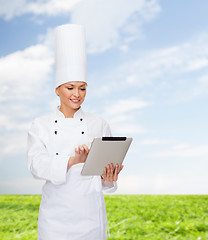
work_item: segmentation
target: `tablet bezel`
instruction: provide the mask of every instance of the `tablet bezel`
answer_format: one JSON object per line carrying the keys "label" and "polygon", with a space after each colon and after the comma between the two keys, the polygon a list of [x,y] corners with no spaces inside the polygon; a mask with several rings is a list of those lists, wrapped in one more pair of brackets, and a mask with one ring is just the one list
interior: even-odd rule
{"label": "tablet bezel", "polygon": [[103,174],[104,166],[105,168],[108,164],[113,163],[114,165],[119,164],[119,170],[123,162],[127,153],[133,139],[134,138],[128,137],[100,137],[98,138],[94,138],[93,142],[92,142],[90,150],[81,172],[81,175],[86,176],[102,176]]}

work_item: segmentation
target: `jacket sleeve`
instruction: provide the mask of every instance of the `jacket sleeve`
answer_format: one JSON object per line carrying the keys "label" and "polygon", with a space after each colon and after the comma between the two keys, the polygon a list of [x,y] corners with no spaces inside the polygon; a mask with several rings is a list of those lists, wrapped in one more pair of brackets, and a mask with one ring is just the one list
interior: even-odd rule
{"label": "jacket sleeve", "polygon": [[[117,189],[117,183],[116,181],[110,182],[106,181],[102,179],[102,188],[104,193],[112,193],[116,191]],[[110,127],[108,123],[106,122],[104,122],[103,131],[103,137],[111,137],[112,135]]]}
{"label": "jacket sleeve", "polygon": [[42,138],[41,140],[40,134],[41,130],[37,122],[34,120],[32,123],[30,128],[28,132],[27,147],[27,164],[28,168],[31,172],[34,177],[34,178],[39,179],[50,181],[54,184],[58,185],[64,183],[66,180],[66,176],[68,160],[69,157],[67,156],[56,155],[52,156],[48,151],[44,142]]}

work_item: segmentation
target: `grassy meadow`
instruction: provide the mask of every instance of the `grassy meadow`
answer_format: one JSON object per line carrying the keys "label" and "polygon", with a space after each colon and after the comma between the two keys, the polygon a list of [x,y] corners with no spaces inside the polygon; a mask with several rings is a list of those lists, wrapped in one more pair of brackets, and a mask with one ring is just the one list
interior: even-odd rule
{"label": "grassy meadow", "polygon": [[[208,240],[208,195],[106,195],[105,198],[109,225],[111,237],[107,239],[118,239],[141,240],[145,239],[152,240],[158,240],[175,239],[180,240],[184,239],[191,240]],[[37,226],[38,212],[41,196],[39,195],[0,195],[0,240],[14,240],[18,239],[27,240],[33,240],[37,239]]]}

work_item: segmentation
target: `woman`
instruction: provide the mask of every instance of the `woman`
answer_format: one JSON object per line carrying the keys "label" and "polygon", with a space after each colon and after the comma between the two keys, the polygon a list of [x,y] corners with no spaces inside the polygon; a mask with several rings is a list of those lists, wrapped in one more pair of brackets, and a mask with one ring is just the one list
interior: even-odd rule
{"label": "woman", "polygon": [[99,117],[82,110],[81,105],[85,100],[87,84],[86,77],[86,64],[85,37],[83,25],[60,25],[56,30],[56,53],[55,57],[56,67],[56,85],[55,90],[56,94],[60,99],[60,104],[54,113],[37,118],[33,121],[28,134],[28,167],[35,178],[47,180],[42,189],[42,197],[39,211],[38,228],[38,240],[107,240],[107,220],[103,192],[111,192],[115,191],[117,187],[116,183],[119,173],[118,166],[114,167],[112,164],[106,167],[102,177],[96,176],[82,176],[80,173],[87,156],[91,142],[96,137],[111,136],[111,132],[109,126],[105,120]]}

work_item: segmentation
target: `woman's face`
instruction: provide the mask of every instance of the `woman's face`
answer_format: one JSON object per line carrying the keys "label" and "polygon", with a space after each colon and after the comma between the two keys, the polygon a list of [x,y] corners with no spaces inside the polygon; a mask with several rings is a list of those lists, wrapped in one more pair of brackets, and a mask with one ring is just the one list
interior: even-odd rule
{"label": "woman's face", "polygon": [[60,101],[62,106],[75,110],[79,109],[81,105],[84,101],[86,94],[86,89],[87,85],[85,82],[81,82],[76,81],[72,82],[68,82],[64,84],[63,84],[55,89],[56,94],[60,97]]}

